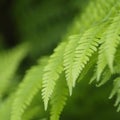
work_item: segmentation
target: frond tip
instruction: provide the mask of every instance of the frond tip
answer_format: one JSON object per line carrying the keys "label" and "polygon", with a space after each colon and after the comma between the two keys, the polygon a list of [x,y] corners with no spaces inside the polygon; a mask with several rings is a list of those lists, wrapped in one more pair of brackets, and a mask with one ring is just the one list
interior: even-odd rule
{"label": "frond tip", "polygon": [[117,112],[118,111],[119,113],[120,109],[120,77],[117,77],[114,81],[114,86],[109,98],[110,99],[115,95],[117,95],[117,100],[116,98],[115,106],[118,106]]}
{"label": "frond tip", "polygon": [[99,44],[99,39],[96,38],[96,36],[100,29],[99,26],[94,26],[96,27],[93,27],[89,29],[86,31],[85,32],[81,37],[79,40],[78,45],[76,48],[75,53],[73,68],[72,72],[73,80],[73,88],[75,85],[76,80],[81,73],[85,66],[88,62],[90,58],[97,50],[97,48]]}
{"label": "frond tip", "polygon": [[44,101],[45,110],[47,110],[48,102],[52,94],[55,87],[56,83],[59,78],[59,75],[62,73],[63,69],[63,52],[65,48],[66,44],[66,42],[61,43],[55,50],[54,53],[50,58],[47,65],[45,66],[43,76],[42,93],[42,97]]}
{"label": "frond tip", "polygon": [[68,87],[69,87],[69,91],[71,97],[72,94],[73,84],[73,80],[72,71],[74,60],[75,54],[75,50],[77,46],[77,42],[79,41],[80,36],[78,35],[74,35],[70,37],[69,40],[69,41],[66,47],[64,55],[64,67],[65,75]]}

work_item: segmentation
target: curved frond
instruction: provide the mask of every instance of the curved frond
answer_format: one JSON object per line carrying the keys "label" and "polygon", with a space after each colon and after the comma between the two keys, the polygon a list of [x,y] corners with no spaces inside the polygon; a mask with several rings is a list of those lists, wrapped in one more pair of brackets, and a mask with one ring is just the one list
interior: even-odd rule
{"label": "curved frond", "polygon": [[72,72],[73,80],[72,85],[73,83],[73,88],[75,85],[75,83],[78,77],[84,68],[85,66],[88,62],[90,58],[97,50],[97,48],[99,44],[99,39],[96,38],[98,33],[100,29],[98,26],[96,27],[97,26],[93,27],[87,30],[80,39],[78,43],[77,43],[78,45],[75,51],[75,54],[73,68]]}
{"label": "curved frond", "polygon": [[115,106],[119,106],[118,107],[117,111],[120,111],[120,77],[117,77],[114,81],[114,85],[113,89],[109,98],[111,99],[114,95],[117,95],[117,100],[116,98]]}
{"label": "curved frond", "polygon": [[55,50],[51,57],[50,58],[47,65],[45,67],[43,77],[43,83],[42,88],[43,86],[42,91],[42,97],[44,101],[45,109],[46,111],[48,104],[48,102],[52,94],[55,87],[56,83],[59,78],[59,75],[62,73],[63,69],[63,53],[67,43],[66,42],[62,42]]}
{"label": "curved frond", "polygon": [[[94,72],[94,68],[97,60],[97,52],[94,54],[93,55],[90,59],[88,63],[83,70],[80,75],[78,79],[78,81],[79,83],[82,79],[83,81],[86,76],[88,72],[89,74],[89,71],[92,71],[93,70]],[[94,74],[90,75],[93,76],[93,75]],[[91,70],[91,69],[92,69],[92,70]]]}
{"label": "curved frond", "polygon": [[[101,45],[99,49],[99,52],[97,66],[97,81],[101,80],[100,79],[100,77],[102,73],[107,65],[108,63],[110,70],[111,68],[111,72],[113,72],[113,66],[114,58],[118,44],[119,44],[120,40],[118,39],[119,35],[119,30],[120,32],[119,26],[120,22],[119,24],[120,17],[118,16],[120,16],[117,12],[118,12],[118,7],[117,9],[118,5],[117,7],[115,3],[115,6],[114,4],[111,10],[111,15],[109,16],[113,19],[108,18],[110,19],[109,23],[101,36]],[[117,5],[119,4],[117,0],[117,4],[118,3]],[[117,15],[115,14],[117,13]]]}
{"label": "curved frond", "polygon": [[67,82],[69,88],[70,96],[72,93],[72,89],[73,83],[72,82],[73,80],[72,71],[74,60],[75,54],[75,50],[77,46],[77,43],[80,37],[81,36],[73,35],[75,36],[71,36],[70,39],[70,40],[67,45],[65,50],[64,57],[64,66],[65,74]]}
{"label": "curved frond", "polygon": [[98,55],[97,68],[96,73],[97,81],[99,81],[102,73],[105,68],[107,64],[107,62],[104,51],[105,47],[105,46],[106,45],[102,44],[99,49]]}
{"label": "curved frond", "polygon": [[27,73],[24,78],[22,83],[20,85],[15,95],[15,99],[13,103],[12,111],[11,120],[22,120],[22,115],[27,107],[28,106],[29,106],[33,98],[42,87],[42,80],[43,68],[46,63],[46,61],[48,60],[45,59],[41,60],[41,64],[37,66],[31,68]]}
{"label": "curved frond", "polygon": [[61,113],[63,109],[67,99],[68,94],[68,90],[67,85],[65,79],[65,75],[63,74],[62,73],[59,80],[56,84],[56,86],[54,90],[53,94],[51,98],[51,115],[50,120],[59,120],[60,113]]}
{"label": "curved frond", "polygon": [[109,80],[110,80],[111,76],[112,76],[110,71],[111,70],[107,69],[103,72],[100,83],[97,84],[98,88],[99,87],[103,85]]}
{"label": "curved frond", "polygon": [[120,14],[116,16],[115,16],[112,23],[106,32],[106,38],[105,43],[104,43],[106,47],[105,50],[107,61],[110,68],[113,73],[113,66],[114,58],[116,51],[116,49],[118,45],[120,42],[119,36],[120,32]]}

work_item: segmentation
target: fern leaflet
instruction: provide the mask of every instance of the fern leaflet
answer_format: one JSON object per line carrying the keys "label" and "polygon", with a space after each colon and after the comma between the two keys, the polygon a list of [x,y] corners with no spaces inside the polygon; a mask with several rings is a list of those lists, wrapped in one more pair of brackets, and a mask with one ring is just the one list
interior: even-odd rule
{"label": "fern leaflet", "polygon": [[111,94],[109,98],[111,99],[114,95],[117,95],[117,100],[116,98],[115,106],[119,106],[118,107],[117,111],[120,111],[120,77],[117,77],[114,81],[114,87]]}
{"label": "fern leaflet", "polygon": [[74,66],[72,66],[74,62],[74,58],[75,50],[77,46],[77,42],[78,42],[80,36],[74,35],[75,36],[71,36],[70,39],[70,40],[67,46],[66,47],[64,55],[64,66],[65,74],[67,82],[69,88],[70,96],[72,93],[72,85],[73,87],[72,79],[73,81],[72,74],[72,67]]}
{"label": "fern leaflet", "polygon": [[52,96],[51,99],[51,115],[50,120],[59,120],[59,118],[61,111],[62,111],[67,99],[68,94],[68,90],[65,79],[65,75],[62,73],[58,82],[57,83]]}
{"label": "fern leaflet", "polygon": [[72,74],[73,78],[73,88],[75,85],[76,79],[77,79],[79,75],[82,71],[85,66],[88,62],[90,58],[93,54],[93,52],[94,54],[96,50],[97,52],[97,48],[99,44],[99,39],[95,38],[97,37],[97,34],[99,31],[100,30],[98,26],[96,27],[97,26],[93,27],[87,30],[80,39],[78,43],[77,43],[78,45],[75,52],[75,56],[74,61]]}
{"label": "fern leaflet", "polygon": [[120,42],[119,38],[120,26],[120,14],[116,16],[115,16],[111,25],[109,26],[107,31],[106,32],[105,37],[106,37],[105,41],[104,45],[105,43],[105,53],[108,64],[112,72],[113,72],[113,64],[114,58],[116,51],[116,49],[118,45]]}
{"label": "fern leaflet", "polygon": [[55,49],[54,53],[50,58],[47,65],[45,67],[43,76],[42,95],[44,102],[45,110],[47,109],[48,103],[49,100],[52,94],[56,83],[59,78],[59,76],[63,70],[63,54],[66,44],[66,42],[63,42]]}

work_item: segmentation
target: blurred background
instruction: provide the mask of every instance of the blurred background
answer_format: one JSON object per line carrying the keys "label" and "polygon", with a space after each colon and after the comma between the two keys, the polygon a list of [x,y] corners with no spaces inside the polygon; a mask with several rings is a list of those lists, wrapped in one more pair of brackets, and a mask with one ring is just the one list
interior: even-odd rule
{"label": "blurred background", "polygon": [[[58,45],[61,40],[63,40],[70,28],[76,16],[80,15],[83,10],[87,5],[89,2],[89,0],[34,0],[0,0],[0,52],[8,50],[22,43],[26,43],[26,42],[30,44],[30,50],[29,54],[25,59],[20,67],[20,71],[19,74],[25,73],[26,69],[27,69],[37,61],[37,59],[43,56],[50,55],[53,51],[54,48]],[[88,85],[89,80],[90,79],[86,77],[86,81],[81,81],[74,90],[72,97],[68,99],[68,101],[66,106],[62,114],[61,119],[62,120],[115,120],[119,120],[120,118],[120,113],[117,113],[116,110],[113,105],[114,103],[114,99],[112,100],[108,100],[108,97],[111,91],[112,85],[111,87],[109,83],[99,88],[96,88],[95,85]]]}
{"label": "blurred background", "polygon": [[10,47],[14,46],[19,43],[27,41],[31,42],[32,44],[31,56],[36,57],[47,54],[51,53],[52,50],[62,38],[66,32],[68,27],[71,23],[76,15],[80,12],[82,4],[84,3],[83,0],[77,0],[73,2],[73,0],[50,0],[52,1],[44,0],[0,0],[0,34],[2,38],[1,41],[1,47],[7,48]]}

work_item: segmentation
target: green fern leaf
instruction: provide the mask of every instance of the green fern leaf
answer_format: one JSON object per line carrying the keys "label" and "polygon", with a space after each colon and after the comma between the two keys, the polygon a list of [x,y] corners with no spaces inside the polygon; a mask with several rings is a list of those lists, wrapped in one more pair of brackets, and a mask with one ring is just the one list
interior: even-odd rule
{"label": "green fern leaf", "polygon": [[52,94],[56,83],[59,78],[59,75],[62,73],[63,69],[63,54],[66,44],[66,42],[62,42],[55,50],[54,53],[50,58],[47,65],[45,67],[43,77],[43,86],[42,93],[42,97],[44,101],[45,110],[47,109],[48,103],[49,100]]}
{"label": "green fern leaf", "polygon": [[103,44],[102,44],[99,49],[98,57],[97,66],[96,74],[97,76],[97,81],[99,81],[102,73],[105,68],[107,64],[107,62],[104,52],[105,45]]}
{"label": "green fern leaf", "polygon": [[110,25],[106,31],[105,36],[106,40],[105,38],[105,44],[104,42],[105,46],[105,53],[108,64],[111,70],[112,73],[113,71],[113,66],[114,58],[116,51],[116,49],[118,45],[120,42],[119,38],[120,30],[120,14],[116,16],[115,16],[113,20],[111,25]]}
{"label": "green fern leaf", "polygon": [[[110,14],[108,18],[108,23],[106,27],[106,30],[105,28],[101,35],[101,45],[99,49],[98,57],[97,68],[97,81],[99,81],[102,73],[107,65],[108,64],[112,72],[113,70],[113,65],[114,57],[116,50],[117,45],[118,47],[118,35],[119,27],[115,30],[117,31],[112,30],[116,27],[117,27],[119,17],[114,15],[116,14],[118,7],[117,9],[116,3],[114,6],[113,4],[112,10],[111,8]],[[110,19],[112,18],[113,20]]]}
{"label": "green fern leaf", "polygon": [[119,63],[120,59],[120,44],[117,49],[117,51],[115,55],[114,64],[114,69],[113,74],[120,74],[120,61]]}
{"label": "green fern leaf", "polygon": [[67,99],[68,94],[68,90],[65,79],[65,75],[63,74],[62,73],[59,80],[56,84],[56,86],[52,95],[51,100],[51,115],[50,120],[59,120],[60,113],[61,113],[63,109]]}
{"label": "green fern leaf", "polygon": [[119,106],[118,107],[117,111],[120,111],[120,77],[117,77],[114,81],[114,85],[113,89],[109,98],[111,99],[114,95],[117,95],[117,100],[116,98],[115,106]]}
{"label": "green fern leaf", "polygon": [[30,105],[31,102],[33,98],[42,87],[42,80],[43,68],[46,63],[47,59],[46,61],[46,57],[45,59],[41,60],[41,64],[37,66],[31,68],[27,73],[23,81],[20,85],[16,93],[14,102],[13,103],[12,111],[11,120],[22,120],[22,115],[27,107],[29,105]]}
{"label": "green fern leaf", "polygon": [[97,37],[97,33],[98,33],[100,29],[97,25],[97,27],[95,26],[91,28],[86,31],[80,39],[78,43],[75,44],[78,44],[77,48],[76,48],[74,61],[72,74],[73,78],[73,88],[75,85],[76,80],[84,68],[85,66],[88,62],[90,58],[95,52],[96,50],[97,52],[97,48],[99,44],[99,39],[95,38]]}
{"label": "green fern leaf", "polygon": [[109,80],[110,80],[111,76],[111,73],[109,69],[106,69],[103,73],[103,75],[102,75],[100,83],[97,84],[97,87],[99,87],[103,85]]}
{"label": "green fern leaf", "polygon": [[80,37],[81,36],[73,35],[75,36],[71,36],[70,39],[70,40],[67,46],[66,47],[64,55],[64,66],[65,74],[67,82],[69,88],[70,96],[72,93],[73,80],[72,75],[72,69],[74,61],[75,50],[77,46],[77,43]]}
{"label": "green fern leaf", "polygon": [[[90,59],[88,63],[85,67],[81,73],[81,74],[78,79],[78,82],[80,82],[80,81],[85,79],[85,78],[89,72],[90,71],[92,71],[93,70],[94,72],[94,66],[95,66],[97,59],[97,52],[94,54],[93,55]],[[92,76],[93,76],[93,75],[92,74]],[[90,77],[89,76],[89,78],[90,78]],[[91,70],[91,69],[92,69],[92,70]]]}

